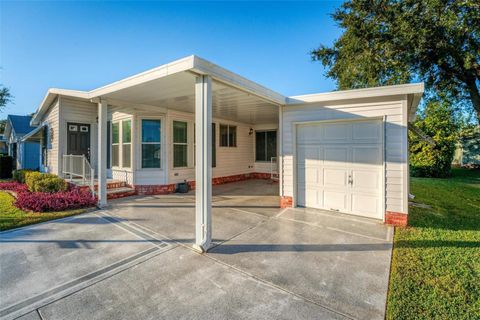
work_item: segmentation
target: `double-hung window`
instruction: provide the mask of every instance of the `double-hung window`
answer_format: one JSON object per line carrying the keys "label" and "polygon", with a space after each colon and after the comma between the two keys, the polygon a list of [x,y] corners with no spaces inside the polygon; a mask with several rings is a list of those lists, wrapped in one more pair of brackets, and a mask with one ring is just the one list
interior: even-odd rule
{"label": "double-hung window", "polygon": [[255,157],[256,161],[271,161],[271,158],[277,156],[277,131],[256,131],[255,150],[256,150]]}
{"label": "double-hung window", "polygon": [[130,168],[131,166],[131,120],[123,120],[122,123],[122,167],[125,168]]}
{"label": "double-hung window", "polygon": [[188,126],[187,122],[173,121],[173,162],[175,168],[184,167],[188,167]]}
{"label": "double-hung window", "polygon": [[223,147],[236,147],[237,145],[237,141],[236,126],[220,124],[220,146]]}
{"label": "double-hung window", "polygon": [[112,154],[111,163],[113,167],[118,167],[119,165],[119,132],[120,124],[117,122],[113,123],[112,124]]}
{"label": "double-hung window", "polygon": [[142,133],[142,168],[161,168],[161,120],[147,119],[143,119],[141,127]]}

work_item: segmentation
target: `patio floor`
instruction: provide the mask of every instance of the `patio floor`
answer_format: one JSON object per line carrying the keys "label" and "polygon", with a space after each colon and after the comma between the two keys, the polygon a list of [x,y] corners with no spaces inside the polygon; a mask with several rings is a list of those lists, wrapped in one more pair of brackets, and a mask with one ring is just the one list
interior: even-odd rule
{"label": "patio floor", "polygon": [[376,221],[318,210],[278,208],[278,184],[260,180],[251,180],[214,187],[213,229],[214,247],[206,254],[197,254],[191,248],[194,238],[194,194],[140,197],[115,201],[109,209],[0,234],[2,244],[0,285],[2,296],[0,303],[0,316],[10,320],[23,315],[23,319],[73,319],[156,319],[160,318],[183,319],[384,319],[392,240],[392,229]]}

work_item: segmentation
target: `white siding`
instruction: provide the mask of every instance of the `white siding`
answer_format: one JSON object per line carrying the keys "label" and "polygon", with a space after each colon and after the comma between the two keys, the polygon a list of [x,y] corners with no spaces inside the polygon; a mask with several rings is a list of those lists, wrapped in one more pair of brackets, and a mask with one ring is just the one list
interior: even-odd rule
{"label": "white siding", "polygon": [[282,124],[283,130],[283,195],[295,197],[294,167],[295,131],[296,123],[315,121],[342,120],[372,118],[385,118],[385,195],[386,211],[408,213],[408,162],[406,97],[401,96],[387,98],[324,104],[314,103],[296,106],[283,106],[283,120]]}
{"label": "white siding", "polygon": [[54,174],[60,175],[59,164],[60,159],[59,151],[60,139],[62,138],[59,133],[59,103],[58,98],[51,106],[43,118],[42,125],[47,125],[48,129],[47,155],[47,168],[43,168],[44,170]]}
{"label": "white siding", "polygon": [[70,99],[61,97],[59,100],[60,105],[59,122],[58,128],[59,134],[59,146],[58,150],[59,154],[59,173],[62,169],[62,157],[67,151],[67,123],[70,122],[90,124],[90,162],[95,171],[97,167],[97,122],[96,120],[98,112],[97,108],[97,104],[93,103]]}

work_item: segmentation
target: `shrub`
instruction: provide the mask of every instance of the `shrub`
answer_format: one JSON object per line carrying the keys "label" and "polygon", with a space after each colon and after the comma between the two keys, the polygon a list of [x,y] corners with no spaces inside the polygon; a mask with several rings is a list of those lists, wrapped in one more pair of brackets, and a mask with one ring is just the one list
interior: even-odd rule
{"label": "shrub", "polygon": [[26,173],[33,172],[33,170],[25,169],[21,169],[19,170],[15,170],[13,173],[13,177],[12,177],[14,181],[16,181],[20,183],[25,183],[25,177]]}
{"label": "shrub", "polygon": [[3,179],[8,179],[12,177],[13,163],[13,158],[9,156],[0,156],[0,178]]}
{"label": "shrub", "polygon": [[74,188],[68,191],[54,193],[36,192],[29,192],[19,193],[15,205],[22,210],[38,212],[43,212],[62,211],[82,208],[95,206],[97,201],[95,197],[88,191],[77,188]]}
{"label": "shrub", "polygon": [[459,127],[459,123],[454,114],[453,108],[445,102],[437,101],[430,101],[426,106],[424,114],[419,116],[419,119],[415,122],[415,126],[433,139],[435,145],[433,146],[417,136],[409,132],[410,144],[410,167],[412,176],[433,177],[448,177],[451,172],[451,165],[454,155]]}
{"label": "shrub", "polygon": [[55,175],[36,172],[27,172],[25,175],[25,182],[28,187],[29,191],[34,192],[52,193],[66,191],[68,186],[67,182],[61,178]]}
{"label": "shrub", "polygon": [[23,184],[16,182],[1,182],[0,185],[0,190],[7,190],[15,192],[18,194],[19,193],[28,192],[28,187],[24,184]]}

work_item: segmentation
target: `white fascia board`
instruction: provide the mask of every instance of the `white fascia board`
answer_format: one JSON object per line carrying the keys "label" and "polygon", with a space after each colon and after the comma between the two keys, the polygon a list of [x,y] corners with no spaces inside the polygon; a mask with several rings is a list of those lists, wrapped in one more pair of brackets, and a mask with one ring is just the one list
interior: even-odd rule
{"label": "white fascia board", "polygon": [[21,141],[24,142],[28,140],[28,139],[36,134],[43,129],[44,126],[38,126],[38,127],[26,134],[21,138]]}
{"label": "white fascia board", "polygon": [[174,61],[132,76],[112,83],[102,87],[93,90],[89,92],[89,98],[91,99],[117,91],[123,89],[144,83],[177,73],[184,71],[190,70],[193,66],[194,56],[189,56],[184,58]]}
{"label": "white fascia board", "polygon": [[424,91],[424,83],[415,83],[409,84],[387,86],[367,88],[363,89],[345,90],[314,94],[287,97],[287,105],[294,105],[310,103],[324,102],[344,100],[377,97],[387,96],[416,94],[421,96]]}
{"label": "white fascia board", "polygon": [[252,81],[206,60],[197,56],[193,56],[194,65],[191,71],[201,75],[209,75],[214,79],[218,81],[269,101],[283,106],[286,102],[286,97],[278,93]]}

